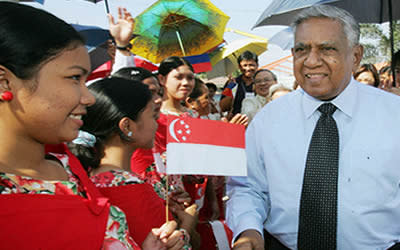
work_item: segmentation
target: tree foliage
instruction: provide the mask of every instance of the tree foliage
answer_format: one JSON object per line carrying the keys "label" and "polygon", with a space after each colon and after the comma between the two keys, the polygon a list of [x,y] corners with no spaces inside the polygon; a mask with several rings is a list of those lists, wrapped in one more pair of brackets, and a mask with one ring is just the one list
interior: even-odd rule
{"label": "tree foliage", "polygon": [[[364,47],[364,54],[362,63],[374,63],[386,61],[391,61],[390,54],[391,56],[390,45],[390,36],[389,32],[384,32],[382,25],[376,24],[360,24],[361,38],[361,43]],[[400,20],[396,20],[398,21],[393,21],[394,41],[394,51],[400,50]]]}

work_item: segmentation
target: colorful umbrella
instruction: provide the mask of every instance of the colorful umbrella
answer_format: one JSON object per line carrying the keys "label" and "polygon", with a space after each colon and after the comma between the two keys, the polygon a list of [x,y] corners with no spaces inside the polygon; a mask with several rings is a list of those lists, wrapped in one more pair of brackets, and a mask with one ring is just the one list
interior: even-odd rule
{"label": "colorful umbrella", "polygon": [[224,30],[229,17],[216,7],[208,0],[159,0],[135,18],[135,25],[134,34],[139,35],[130,42],[133,44],[132,52],[145,58],[155,63],[159,63],[165,58],[169,56],[189,56],[202,54],[221,43],[223,39]]}
{"label": "colorful umbrella", "polygon": [[237,59],[240,54],[247,50],[251,51],[256,54],[259,55],[267,50],[268,41],[265,38],[265,40],[249,38],[244,39],[236,40],[231,43],[227,44],[219,49],[215,52],[210,53],[211,63],[213,65],[213,69],[207,73],[207,77],[210,79],[221,76],[226,76],[238,69]]}

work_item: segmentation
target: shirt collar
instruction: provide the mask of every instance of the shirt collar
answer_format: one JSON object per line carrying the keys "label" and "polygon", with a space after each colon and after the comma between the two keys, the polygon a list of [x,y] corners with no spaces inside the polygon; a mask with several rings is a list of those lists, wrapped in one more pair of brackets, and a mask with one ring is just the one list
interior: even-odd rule
{"label": "shirt collar", "polygon": [[263,105],[265,105],[267,102],[267,98],[259,95],[256,95],[255,98],[258,99],[259,102]]}
{"label": "shirt collar", "polygon": [[[353,114],[357,100],[357,90],[358,86],[356,82],[352,76],[350,82],[348,85],[336,98],[330,101],[333,104],[341,111],[345,114],[351,118]],[[303,94],[302,100],[303,104],[303,111],[306,118],[309,119],[312,115],[324,101],[322,101],[311,96],[303,90],[301,90]]]}

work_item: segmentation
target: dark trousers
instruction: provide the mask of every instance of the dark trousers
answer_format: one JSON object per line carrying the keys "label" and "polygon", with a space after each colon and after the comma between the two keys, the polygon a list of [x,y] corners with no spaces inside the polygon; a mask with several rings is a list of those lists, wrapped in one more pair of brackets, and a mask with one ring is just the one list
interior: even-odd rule
{"label": "dark trousers", "polygon": [[[264,236],[265,246],[265,250],[287,250],[290,248],[288,248],[281,243],[275,238],[271,235],[265,230],[264,231]],[[400,243],[398,243],[396,244],[387,250],[400,250]]]}

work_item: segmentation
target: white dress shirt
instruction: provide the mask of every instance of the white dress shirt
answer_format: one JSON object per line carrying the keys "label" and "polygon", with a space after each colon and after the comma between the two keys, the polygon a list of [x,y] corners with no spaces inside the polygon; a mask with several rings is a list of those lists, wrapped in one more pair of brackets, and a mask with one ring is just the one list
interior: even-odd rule
{"label": "white dress shirt", "polygon": [[134,54],[130,54],[129,56],[124,55],[122,52],[117,49],[116,50],[116,51],[113,65],[111,74],[113,74],[117,72],[119,70],[125,67],[136,67],[134,59],[135,55]]}
{"label": "white dress shirt", "polygon": [[[331,102],[338,108],[333,115],[339,129],[338,223],[337,234],[337,249],[386,249],[400,241],[400,97],[373,87],[358,83],[353,79],[342,93]],[[256,229],[262,234],[264,228],[290,249],[297,249],[297,241],[299,208],[306,157],[312,134],[321,113],[316,109],[323,103],[299,89],[268,104],[256,115],[246,132],[246,147],[248,166],[248,177],[233,177],[228,180],[227,192],[230,197],[227,206],[227,220],[235,238],[246,229]]]}
{"label": "white dress shirt", "polygon": [[242,102],[241,114],[244,114],[248,116],[249,120],[249,122],[253,119],[256,114],[267,102],[267,98],[259,95],[255,95],[257,96],[246,97]]}

